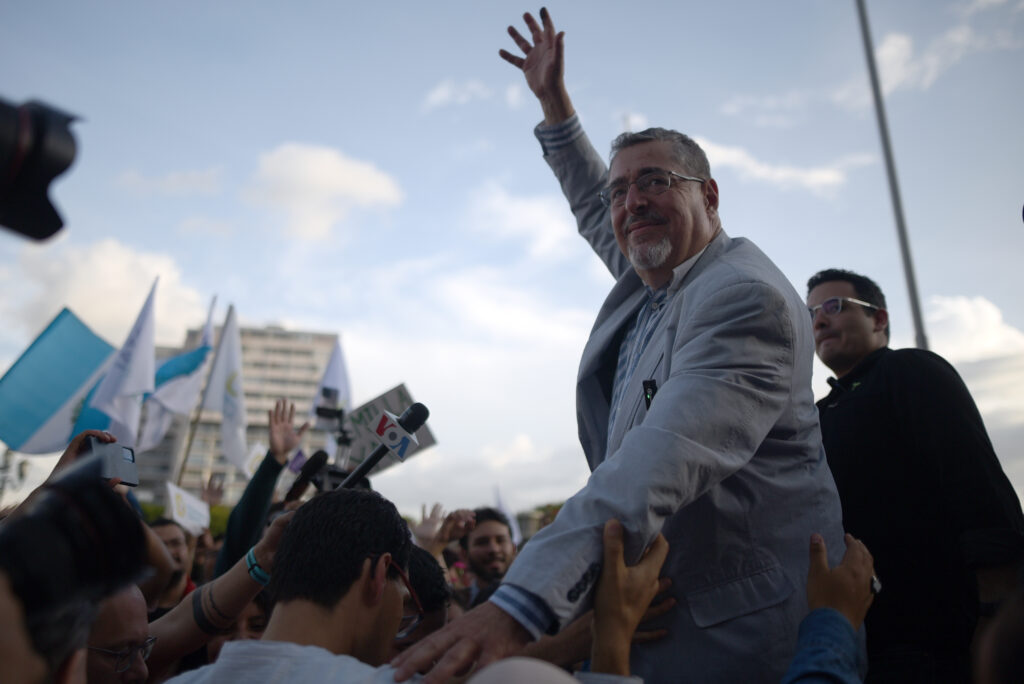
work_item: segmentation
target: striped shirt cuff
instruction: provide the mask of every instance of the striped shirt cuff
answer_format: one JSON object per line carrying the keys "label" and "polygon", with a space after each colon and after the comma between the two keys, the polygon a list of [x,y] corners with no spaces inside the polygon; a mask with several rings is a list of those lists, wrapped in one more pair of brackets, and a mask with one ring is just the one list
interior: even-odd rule
{"label": "striped shirt cuff", "polygon": [[542,123],[537,125],[534,130],[536,136],[541,144],[544,154],[549,154],[569,145],[583,134],[583,129],[577,114],[574,113],[571,117],[562,122],[548,127]]}
{"label": "striped shirt cuff", "polygon": [[557,623],[557,619],[543,600],[525,589],[509,584],[501,584],[499,588],[493,593],[489,600],[511,616],[525,628],[535,640],[547,633]]}

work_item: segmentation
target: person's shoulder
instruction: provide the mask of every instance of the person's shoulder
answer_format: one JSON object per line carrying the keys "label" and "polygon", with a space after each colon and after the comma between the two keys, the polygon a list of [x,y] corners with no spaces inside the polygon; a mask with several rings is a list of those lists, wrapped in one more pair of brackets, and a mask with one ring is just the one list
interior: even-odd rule
{"label": "person's shoulder", "polygon": [[900,349],[888,349],[881,357],[879,362],[887,368],[910,372],[930,373],[939,372],[957,374],[952,365],[940,355],[929,350],[914,348],[902,348]]}

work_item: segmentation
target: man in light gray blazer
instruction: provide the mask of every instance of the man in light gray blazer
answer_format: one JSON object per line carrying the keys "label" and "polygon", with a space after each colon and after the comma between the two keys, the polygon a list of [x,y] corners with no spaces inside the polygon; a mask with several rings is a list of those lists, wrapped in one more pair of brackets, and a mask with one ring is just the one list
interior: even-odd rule
{"label": "man in light gray blazer", "polygon": [[563,84],[561,39],[542,10],[543,28],[527,15],[533,43],[509,29],[526,56],[501,55],[523,70],[546,115],[537,135],[575,215],[580,232],[618,280],[602,307],[583,354],[578,377],[577,410],[580,439],[593,472],[585,488],[566,502],[554,523],[537,534],[523,549],[489,604],[467,614],[423,649],[422,662],[447,652],[434,674],[444,676],[463,663],[500,656],[529,638],[556,631],[584,611],[600,569],[602,524],[614,516],[626,527],[626,563],[636,562],[660,530],[671,546],[663,572],[679,605],[652,627],[667,627],[667,639],[633,647],[631,671],[648,682],[779,682],[794,654],[799,623],[806,613],[807,541],[813,532],[823,534],[835,565],[844,553],[840,503],[825,459],[811,387],[813,344],[810,322],[803,300],[773,263],[751,242],[726,236],[718,215],[718,190],[702,149],[684,135],[658,128],[618,138],[608,170],[581,129]]}

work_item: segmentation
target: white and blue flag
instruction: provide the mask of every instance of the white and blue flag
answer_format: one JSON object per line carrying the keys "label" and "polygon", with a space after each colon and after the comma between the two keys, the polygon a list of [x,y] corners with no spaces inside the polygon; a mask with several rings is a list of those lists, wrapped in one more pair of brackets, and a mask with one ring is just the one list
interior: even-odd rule
{"label": "white and blue flag", "polygon": [[25,454],[45,454],[63,450],[74,434],[73,428],[85,408],[86,396],[96,385],[116,356],[116,349],[93,332],[68,309],[64,308],[0,379],[0,439],[12,449]]}
{"label": "white and blue flag", "polygon": [[216,298],[214,298],[197,348],[165,360],[157,367],[154,392],[145,398],[146,418],[140,432],[136,452],[141,453],[154,448],[160,444],[171,425],[176,415],[189,415],[198,403],[213,344],[212,317]]}
{"label": "white and blue flag", "polygon": [[[85,403],[100,414],[84,411],[75,425],[73,435],[87,428],[107,430],[115,436],[120,444],[134,448],[137,441],[143,396],[154,391],[155,381],[155,366],[154,343],[155,329],[154,302],[158,278],[153,284],[145,302],[130,332],[109,369]],[[107,424],[103,425],[102,415],[106,417]]]}

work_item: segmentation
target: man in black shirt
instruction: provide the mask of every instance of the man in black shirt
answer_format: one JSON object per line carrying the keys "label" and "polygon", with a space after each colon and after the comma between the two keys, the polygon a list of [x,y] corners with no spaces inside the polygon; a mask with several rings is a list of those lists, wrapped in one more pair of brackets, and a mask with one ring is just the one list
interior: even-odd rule
{"label": "man in black shirt", "polygon": [[877,596],[866,621],[870,682],[970,682],[970,646],[977,619],[1013,587],[1024,547],[1024,519],[1017,496],[1001,468],[972,397],[953,367],[936,354],[916,349],[888,349],[889,324],[884,295],[869,277],[831,268],[814,275],[808,283],[808,307],[812,315],[817,355],[837,376],[828,380],[833,391],[818,403],[824,447],[842,502],[844,528],[869,547],[885,590]]}

